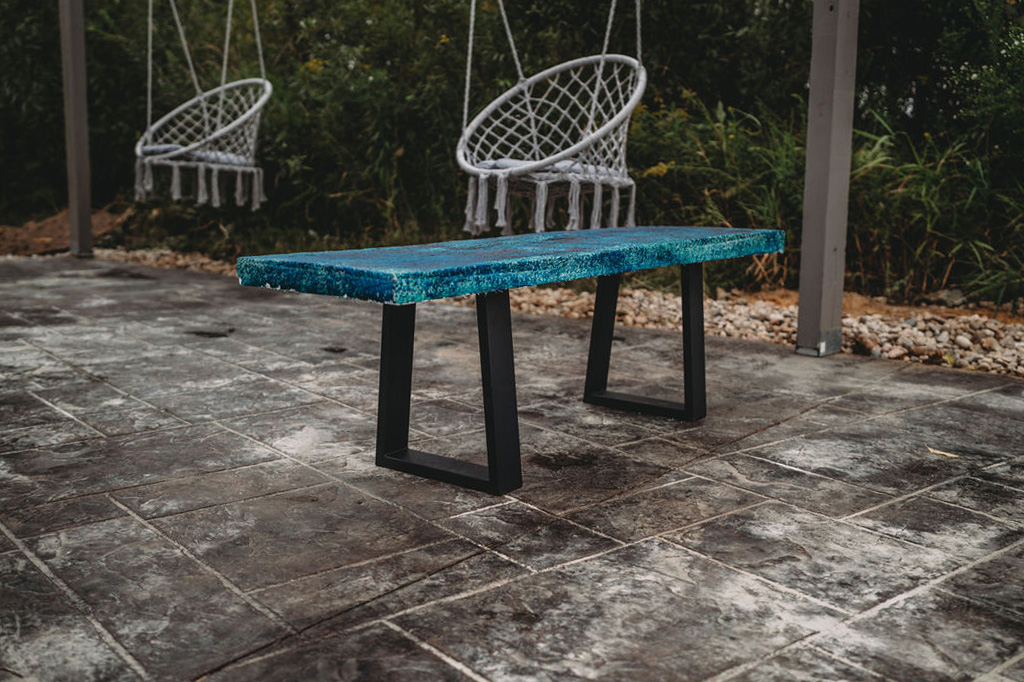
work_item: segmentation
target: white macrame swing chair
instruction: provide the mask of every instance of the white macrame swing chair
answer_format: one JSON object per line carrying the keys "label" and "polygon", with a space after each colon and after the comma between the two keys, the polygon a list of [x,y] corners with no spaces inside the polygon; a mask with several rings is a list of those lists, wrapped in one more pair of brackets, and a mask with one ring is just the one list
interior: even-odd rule
{"label": "white macrame swing chair", "polygon": [[[469,175],[465,230],[476,235],[490,230],[490,191],[495,195],[496,226],[506,234],[512,233],[509,194],[533,198],[529,229],[539,232],[553,226],[554,197],[568,196],[566,230],[576,230],[582,226],[583,196],[592,193],[591,227],[618,226],[621,190],[630,191],[625,225],[635,225],[636,188],[626,166],[626,149],[630,118],[645,90],[647,75],[641,61],[641,0],[636,0],[636,57],[607,53],[617,4],[612,0],[601,53],[556,65],[528,78],[524,76],[503,1],[497,1],[519,81],[468,122],[476,0],[471,0],[462,136],[455,151],[460,167]],[[603,220],[603,191],[611,191],[607,220]]]}
{"label": "white macrame swing chair", "polygon": [[221,205],[220,175],[222,171],[235,173],[235,198],[237,206],[244,206],[249,201],[254,212],[266,199],[263,188],[263,171],[255,162],[257,139],[261,113],[273,91],[266,75],[255,0],[251,0],[253,28],[259,60],[260,77],[226,82],[232,30],[233,0],[228,0],[223,59],[219,86],[206,92],[201,88],[175,0],[169,2],[195,90],[197,95],[153,123],[153,16],[154,0],[149,0],[147,58],[147,129],[135,146],[135,200],[142,201],[155,196],[154,168],[167,167],[171,172],[170,195],[174,201],[182,199],[182,170],[194,170],[196,174],[195,199],[198,204]]}

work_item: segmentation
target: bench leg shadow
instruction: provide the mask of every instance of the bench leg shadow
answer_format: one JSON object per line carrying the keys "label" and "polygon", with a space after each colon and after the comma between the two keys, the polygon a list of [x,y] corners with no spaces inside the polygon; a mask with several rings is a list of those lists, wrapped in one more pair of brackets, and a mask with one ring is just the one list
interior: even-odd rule
{"label": "bench leg shadow", "polygon": [[410,449],[408,445],[415,322],[415,305],[384,305],[383,315],[376,461],[376,465],[493,494],[503,494],[522,486],[522,478],[509,297],[506,290],[477,295],[477,314],[482,374],[488,465],[484,466],[443,456]]}
{"label": "bench leg shadow", "polygon": [[589,404],[687,421],[698,421],[706,416],[705,362],[703,316],[703,278],[702,263],[682,266],[683,359],[684,365],[684,403],[680,403],[616,392],[607,390],[611,350],[620,280],[620,275],[602,276],[598,281],[583,400]]}

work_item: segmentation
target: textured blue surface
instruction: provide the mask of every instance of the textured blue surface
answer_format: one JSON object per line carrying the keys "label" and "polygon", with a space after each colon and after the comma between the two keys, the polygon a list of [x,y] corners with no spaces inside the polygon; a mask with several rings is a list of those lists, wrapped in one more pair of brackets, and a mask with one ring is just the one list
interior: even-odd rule
{"label": "textured blue surface", "polygon": [[627,272],[665,266],[696,263],[757,254],[782,252],[785,233],[775,230],[748,230],[728,228],[658,226],[541,233],[406,246],[356,250],[243,257],[238,260],[237,269],[241,284],[400,304]]}

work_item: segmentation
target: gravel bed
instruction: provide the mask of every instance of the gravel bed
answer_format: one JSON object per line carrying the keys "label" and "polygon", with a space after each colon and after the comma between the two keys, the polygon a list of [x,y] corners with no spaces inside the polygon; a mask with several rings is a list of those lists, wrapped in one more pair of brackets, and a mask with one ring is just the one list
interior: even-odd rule
{"label": "gravel bed", "polygon": [[[843,352],[902,361],[935,364],[1024,377],[1024,324],[1003,322],[984,314],[962,309],[939,313],[923,309],[909,313],[904,307],[899,314],[872,314],[843,317]],[[797,307],[719,291],[716,298],[704,300],[706,335],[759,340],[791,346],[796,343]],[[643,289],[622,289],[618,302],[617,319],[620,324],[648,328],[681,329],[679,296]],[[574,319],[588,319],[592,314],[595,294],[563,288],[534,288],[516,289],[510,292],[512,308],[521,313],[559,315]],[[133,262],[167,268],[181,268],[234,276],[234,265],[195,254],[179,254],[166,249],[131,251],[96,249],[96,257],[124,262]],[[453,300],[459,305],[472,305],[473,298]]]}

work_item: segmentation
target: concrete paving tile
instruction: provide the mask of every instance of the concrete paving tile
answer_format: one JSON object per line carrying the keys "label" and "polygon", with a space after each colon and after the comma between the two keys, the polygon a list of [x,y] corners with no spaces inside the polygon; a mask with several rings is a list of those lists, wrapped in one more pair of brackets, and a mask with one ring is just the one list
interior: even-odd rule
{"label": "concrete paving tile", "polygon": [[[459,600],[439,603],[394,619],[398,624],[489,678],[507,680],[606,680],[703,679],[763,655],[835,623],[834,615],[824,608],[778,592],[749,577],[738,574],[685,551],[650,541],[587,561],[527,578]],[[680,633],[700,631],[701,646],[680,646]]]}
{"label": "concrete paving tile", "polygon": [[841,627],[816,639],[816,645],[833,654],[892,680],[963,681],[971,680],[1024,651],[1024,622],[1011,619],[973,603],[939,591],[930,590],[893,604],[862,620]]}
{"label": "concrete paving tile", "polygon": [[66,416],[35,397],[27,391],[2,391],[0,395],[0,424],[4,425],[5,430],[38,426],[66,420]]}
{"label": "concrete paving tile", "polygon": [[1024,523],[1024,489],[1008,487],[1000,484],[968,477],[929,491],[927,496],[1019,523]]}
{"label": "concrete paving tile", "polygon": [[440,525],[490,549],[498,548],[524,535],[534,532],[547,525],[554,523],[559,518],[518,502],[513,501],[489,507],[443,520]]}
{"label": "concrete paving tile", "polygon": [[419,519],[409,513],[338,484],[326,485],[213,507],[157,519],[152,522],[245,590],[255,589],[432,543],[450,537],[446,532]]}
{"label": "concrete paving tile", "polygon": [[126,515],[104,494],[99,494],[73,498],[47,504],[14,507],[0,513],[0,520],[16,535],[22,538],[56,531],[106,520]]}
{"label": "concrete paving tile", "polygon": [[288,386],[280,382],[252,375],[250,375],[222,386],[157,396],[147,399],[155,406],[188,421],[197,422],[229,418],[278,410],[294,406],[319,402],[321,398],[306,391]]}
{"label": "concrete paving tile", "polygon": [[[521,425],[530,424],[578,437],[599,445],[612,446],[631,442],[658,435],[658,428],[651,425],[652,418],[580,403],[550,402],[537,404],[521,409],[519,415]],[[668,422],[662,419],[658,422]]]}
{"label": "concrete paving tile", "polygon": [[136,406],[122,410],[100,411],[90,412],[77,415],[82,422],[108,436],[118,436],[183,426],[189,424],[184,420],[174,416],[164,411],[136,402]]}
{"label": "concrete paving tile", "polygon": [[882,678],[872,673],[848,664],[835,658],[822,650],[811,647],[804,647],[775,656],[736,676],[727,678],[731,682],[882,682]]}
{"label": "concrete paving tile", "polygon": [[849,409],[868,414],[879,415],[935,403],[963,395],[967,391],[955,385],[946,386],[936,383],[929,386],[927,391],[918,383],[901,381],[904,376],[902,373],[892,380],[869,385],[858,391],[852,392],[838,397],[831,402],[833,406]]}
{"label": "concrete paving tile", "polygon": [[915,497],[888,505],[849,519],[851,523],[903,540],[940,550],[964,562],[980,558],[1024,538],[1024,529],[996,521],[988,517],[923,497]]}
{"label": "concrete paving tile", "polygon": [[7,430],[0,432],[0,454],[9,453],[38,448],[56,447],[65,444],[95,438],[102,434],[81,423],[67,417],[44,424]]}
{"label": "concrete paving tile", "polygon": [[899,375],[900,382],[915,385],[931,391],[935,386],[940,385],[948,389],[954,389],[964,394],[998,388],[1011,382],[1006,376],[975,371],[915,364],[907,364],[904,369]]}
{"label": "concrete paving tile", "polygon": [[[433,520],[446,518],[458,514],[493,505],[498,498],[488,493],[479,492],[389,469],[376,467],[373,462],[375,453],[367,452],[344,460],[334,460],[317,463],[317,468],[328,474],[342,479],[359,489],[375,497],[387,500],[424,518]],[[431,441],[415,444],[415,448],[429,449]],[[350,461],[356,458],[362,460],[355,465]],[[480,451],[485,450],[486,446],[481,440]]]}
{"label": "concrete paving tile", "polygon": [[285,631],[226,589],[216,577],[196,565],[171,544],[127,517],[70,529],[28,541],[33,550],[90,608],[93,615],[158,679],[187,679],[245,653],[267,645]]}
{"label": "concrete paving tile", "polygon": [[[380,609],[380,604],[390,602],[395,610],[402,609],[392,595],[396,592],[430,580],[436,585],[439,580],[433,576],[448,571],[456,571],[468,581],[462,589],[496,580],[496,576],[483,572],[477,575],[466,574],[464,563],[484,552],[480,548],[464,540],[452,539],[355,565],[330,570],[254,591],[252,595],[297,628],[304,629],[326,620],[362,608],[363,620],[370,620],[369,613],[386,615],[389,611]],[[438,598],[427,590],[422,595],[428,601]],[[346,623],[355,622],[345,615]],[[502,562],[512,568],[517,568],[509,562]],[[508,575],[514,575],[524,569],[518,569]]]}
{"label": "concrete paving tile", "polygon": [[641,491],[593,506],[569,516],[575,522],[625,541],[634,541],[673,530],[762,501],[763,497],[734,487],[699,478],[687,478],[669,485]]}
{"label": "concrete paving tile", "polygon": [[878,428],[888,430],[893,428],[905,430],[928,442],[933,448],[977,461],[988,459],[989,463],[1019,457],[1024,451],[1024,421],[1000,416],[996,414],[984,414],[956,402],[912,410],[879,420]]}
{"label": "concrete paving tile", "polygon": [[308,468],[288,460],[277,460],[258,464],[186,477],[149,485],[141,486],[116,491],[111,495],[144,518],[155,518],[291,490],[327,483],[328,478]]}
{"label": "concrete paving tile", "polygon": [[731,566],[748,571],[844,609],[862,611],[947,572],[958,564],[955,560],[938,551],[905,543],[779,503],[770,503],[722,517],[673,535],[669,539]]}
{"label": "concrete paving tile", "polygon": [[268,376],[302,388],[315,394],[333,399],[352,407],[375,415],[377,408],[377,393],[378,375],[376,369],[364,369],[345,363],[312,366],[307,364],[302,366],[270,371]]}
{"label": "concrete paving tile", "polygon": [[257,347],[231,338],[217,339],[218,343],[199,346],[190,345],[189,347],[201,351],[207,355],[263,375],[279,372],[299,371],[313,367],[311,364]]}
{"label": "concrete paving tile", "polygon": [[506,556],[539,570],[547,568],[619,547],[620,543],[559,518],[515,502],[510,504],[490,508],[444,521],[443,526],[490,548],[499,550]]}
{"label": "concrete paving tile", "polygon": [[708,456],[706,452],[691,445],[682,444],[662,437],[654,437],[619,446],[615,448],[633,458],[674,469],[679,469],[703,458]]}
{"label": "concrete paving tile", "polygon": [[967,571],[959,574],[944,583],[943,587],[958,594],[1000,609],[1010,611],[1024,618],[1024,584],[1020,578],[1024,573],[1024,546],[1017,547],[990,560],[978,564]]}
{"label": "concrete paving tile", "polygon": [[406,611],[474,592],[484,591],[527,574],[527,569],[493,552],[483,552],[468,557],[449,566],[351,609],[342,612],[309,630],[309,634],[337,632]]}
{"label": "concrete paving tile", "polygon": [[717,459],[704,459],[686,467],[686,471],[785,501],[808,510],[835,517],[840,517],[880,504],[890,497],[815,474],[811,474],[765,460],[743,455],[728,455]]}
{"label": "concrete paving tile", "polygon": [[522,535],[497,548],[503,555],[538,570],[543,570],[611,550],[623,544],[566,521],[558,520],[554,522]]}
{"label": "concrete paving tile", "polygon": [[[266,414],[223,420],[225,425],[259,441],[278,449],[303,462],[314,463],[336,458],[359,462],[368,461],[372,465],[372,454],[376,441],[376,419],[362,412],[329,402],[323,402]],[[370,453],[370,457],[351,457],[366,452]]]}
{"label": "concrete paving tile", "polygon": [[78,682],[127,682],[141,679],[100,637],[85,617],[69,603],[66,597],[19,552],[0,553],[0,620],[0,680],[74,680]]}
{"label": "concrete paving tile", "polygon": [[482,401],[478,406],[470,405],[452,400],[444,399],[418,402],[411,407],[410,418],[410,425],[413,429],[434,437],[449,437],[456,434],[479,430],[484,427],[485,422]]}
{"label": "concrete paving tile", "polygon": [[217,360],[179,348],[151,348],[137,355],[105,360],[101,363],[81,363],[90,373],[123,391],[147,400],[168,395],[216,390],[254,379],[250,373]]}
{"label": "concrete paving tile", "polygon": [[1024,456],[1011,461],[990,467],[976,473],[974,477],[994,483],[1017,488],[1024,489]]}
{"label": "concrete paving tile", "polygon": [[521,425],[520,438],[521,442],[524,486],[513,493],[514,497],[551,513],[559,514],[593,504],[647,484],[669,472],[668,468],[633,458],[619,451],[578,439],[564,433]]}
{"label": "concrete paving tile", "polygon": [[1003,456],[991,452],[956,450],[957,459],[930,452],[929,448],[950,453],[948,443],[927,433],[915,433],[897,430],[894,424],[883,424],[885,418],[808,435],[782,443],[770,444],[753,450],[748,454],[888,494],[905,494],[931,486],[999,461]]}
{"label": "concrete paving tile", "polygon": [[257,444],[213,426],[200,426],[104,439],[100,438],[51,448],[25,451],[6,455],[0,459],[0,483],[6,490],[0,502],[0,512],[77,496],[87,495],[277,459],[277,455]]}
{"label": "concrete paving tile", "polygon": [[999,417],[1018,420],[1024,420],[1024,382],[1016,382],[995,390],[958,399],[952,404],[977,413],[976,419],[986,419],[991,415],[998,415]]}
{"label": "concrete paving tile", "polygon": [[210,682],[252,681],[275,682],[343,680],[354,682],[370,682],[378,680],[393,682],[421,682],[426,679],[441,682],[462,682],[471,679],[458,670],[422,648],[412,640],[384,625],[376,625],[358,632],[326,638],[291,640],[229,668],[204,678]]}
{"label": "concrete paving tile", "polygon": [[92,412],[115,411],[133,408],[139,405],[138,401],[106,384],[100,381],[92,380],[85,383],[36,391],[36,395],[50,403],[74,415]]}

